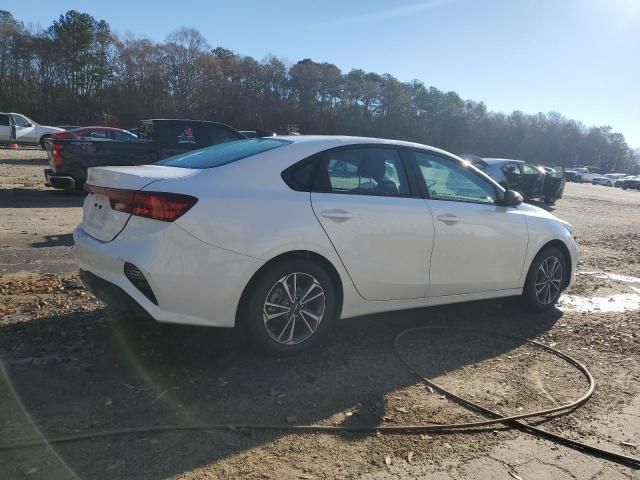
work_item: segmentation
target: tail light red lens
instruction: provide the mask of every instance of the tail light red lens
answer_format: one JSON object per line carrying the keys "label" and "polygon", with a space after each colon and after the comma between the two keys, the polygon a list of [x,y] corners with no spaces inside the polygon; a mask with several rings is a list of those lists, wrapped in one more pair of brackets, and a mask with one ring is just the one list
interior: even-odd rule
{"label": "tail light red lens", "polygon": [[72,134],[66,131],[64,131],[62,132],[54,133],[52,136],[53,139],[72,139],[76,137]]}
{"label": "tail light red lens", "polygon": [[86,185],[86,190],[91,193],[97,193],[106,195],[109,199],[111,208],[115,210],[133,215],[162,221],[171,222],[176,220],[190,209],[199,199],[188,195],[165,192],[138,191],[101,187]]}
{"label": "tail light red lens", "polygon": [[62,159],[62,155],[61,151],[63,150],[63,145],[54,144],[52,148],[52,164],[57,167],[61,166],[63,162]]}

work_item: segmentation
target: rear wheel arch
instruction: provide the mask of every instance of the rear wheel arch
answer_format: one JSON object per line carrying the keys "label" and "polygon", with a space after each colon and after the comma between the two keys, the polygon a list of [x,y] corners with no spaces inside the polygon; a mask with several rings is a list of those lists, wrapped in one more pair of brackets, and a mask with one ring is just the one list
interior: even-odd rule
{"label": "rear wheel arch", "polygon": [[241,295],[236,311],[236,326],[240,325],[247,306],[249,297],[256,283],[261,277],[266,272],[275,266],[293,259],[303,259],[312,261],[321,267],[329,276],[334,283],[336,288],[337,300],[337,318],[340,318],[343,304],[344,292],[342,280],[338,272],[332,263],[323,256],[315,252],[304,250],[294,250],[278,255],[270,259],[255,272],[245,287]]}

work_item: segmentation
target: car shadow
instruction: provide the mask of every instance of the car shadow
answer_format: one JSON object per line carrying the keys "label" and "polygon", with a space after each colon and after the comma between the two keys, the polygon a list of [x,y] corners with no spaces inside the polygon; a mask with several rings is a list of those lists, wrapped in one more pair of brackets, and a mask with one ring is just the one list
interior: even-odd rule
{"label": "car shadow", "polygon": [[43,248],[63,246],[73,246],[73,233],[66,233],[68,234],[50,235],[44,235],[44,239],[45,240],[31,243],[32,248]]}
{"label": "car shadow", "polygon": [[[548,331],[562,315],[558,310],[542,315],[523,313],[516,301],[505,299],[381,314],[340,321],[325,344],[292,358],[267,358],[246,345],[242,334],[233,330],[163,325],[147,320],[116,317],[108,310],[71,313],[0,326],[0,358],[11,385],[8,392],[0,392],[0,398],[12,397],[45,437],[57,437],[65,434],[151,425],[184,423],[221,424],[326,423],[359,426],[378,426],[387,414],[386,396],[421,383],[397,358],[393,345],[396,335],[404,329],[432,325],[444,325],[479,328],[532,338]],[[127,465],[119,474],[127,478],[153,478],[174,476],[250,450],[288,435],[284,432],[191,431],[122,436],[54,446],[58,458],[81,478],[120,478],[113,465]],[[421,373],[431,379],[512,351],[522,342],[472,335],[465,339],[456,334],[411,335],[411,343],[420,342],[429,355],[421,366]],[[34,436],[26,429],[10,434],[0,432],[0,444]],[[36,454],[32,449],[11,454],[24,459]]]}
{"label": "car shadow", "polygon": [[84,196],[78,193],[51,189],[0,189],[0,208],[41,208],[82,207],[84,200]]}
{"label": "car shadow", "polygon": [[0,164],[8,165],[25,166],[48,166],[48,159],[38,159],[40,158],[32,159],[2,159],[0,153]]}

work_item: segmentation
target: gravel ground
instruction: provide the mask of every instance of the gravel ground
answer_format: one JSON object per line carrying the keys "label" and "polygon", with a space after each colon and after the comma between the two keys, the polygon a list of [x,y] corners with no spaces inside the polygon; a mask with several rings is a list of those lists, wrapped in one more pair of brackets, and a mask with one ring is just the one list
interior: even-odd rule
{"label": "gravel ground", "polygon": [[[0,445],[24,439],[48,438],[107,429],[174,423],[317,423],[331,425],[389,425],[460,422],[480,417],[432,392],[400,362],[393,348],[394,337],[405,328],[442,324],[488,329],[536,339],[572,354],[590,369],[597,381],[596,393],[583,408],[544,423],[544,428],[599,446],[632,455],[640,456],[640,350],[639,303],[640,193],[596,186],[569,184],[553,213],[573,223],[582,254],[576,285],[567,293],[560,308],[546,315],[524,314],[515,299],[481,302],[371,316],[341,322],[330,341],[315,351],[290,359],[266,359],[253,351],[234,331],[162,325],[129,318],[117,318],[78,283],[71,251],[71,231],[81,218],[82,197],[45,189],[42,179],[47,156],[40,150],[0,150],[0,387]],[[340,435],[221,431],[171,432],[122,436],[0,453],[0,478],[38,478],[325,479],[583,479],[640,478],[638,471],[515,431],[500,427],[471,434],[389,435]],[[582,376],[564,363],[523,343],[488,335],[423,330],[402,341],[400,347],[424,376],[481,404],[506,414],[556,406],[577,397],[588,387]]]}

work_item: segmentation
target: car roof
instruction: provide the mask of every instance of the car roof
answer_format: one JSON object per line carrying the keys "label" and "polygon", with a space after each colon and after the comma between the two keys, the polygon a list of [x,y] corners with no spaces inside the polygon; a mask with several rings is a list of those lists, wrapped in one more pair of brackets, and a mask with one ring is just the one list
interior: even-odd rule
{"label": "car roof", "polygon": [[127,132],[127,130],[122,129],[114,127],[102,126],[82,126],[84,127],[79,127],[71,130],[82,130],[97,129],[101,129],[111,131]]}
{"label": "car roof", "polygon": [[501,158],[483,158],[483,162],[484,161],[488,164],[509,163],[526,163],[522,160],[511,159]]}
{"label": "car roof", "polygon": [[413,148],[430,150],[436,153],[440,153],[449,156],[456,156],[451,153],[438,148],[427,145],[414,142],[405,141],[372,137],[346,136],[334,135],[283,135],[274,138],[287,140],[293,144],[316,144],[325,148],[363,144],[375,144]]}

